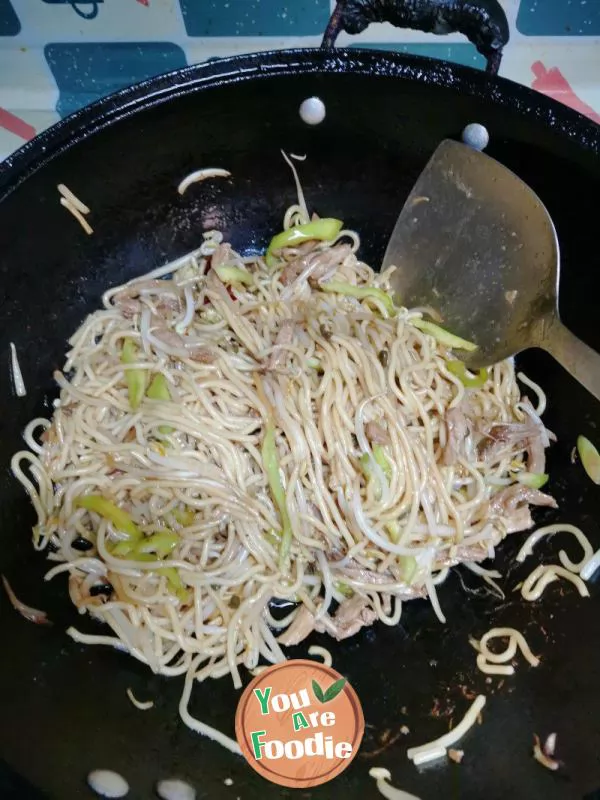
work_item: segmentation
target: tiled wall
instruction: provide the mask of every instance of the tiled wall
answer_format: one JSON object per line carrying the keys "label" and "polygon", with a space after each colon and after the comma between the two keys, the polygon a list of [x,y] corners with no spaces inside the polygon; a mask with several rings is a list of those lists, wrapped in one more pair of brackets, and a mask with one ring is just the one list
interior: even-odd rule
{"label": "tiled wall", "polygon": [[[0,0],[0,158],[58,119],[116,89],[167,70],[221,56],[276,48],[318,45],[335,0]],[[600,0],[502,0],[511,25],[511,41],[506,51],[501,74],[558,98],[600,122]],[[375,25],[356,38],[340,36],[340,45],[378,47],[433,56],[481,68],[484,60],[461,35],[441,38],[414,31],[399,31],[388,25]]]}

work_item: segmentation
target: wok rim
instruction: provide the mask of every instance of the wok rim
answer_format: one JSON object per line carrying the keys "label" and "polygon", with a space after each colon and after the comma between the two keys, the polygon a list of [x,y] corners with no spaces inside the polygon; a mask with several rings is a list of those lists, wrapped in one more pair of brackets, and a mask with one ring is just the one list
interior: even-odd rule
{"label": "wok rim", "polygon": [[[529,117],[540,130],[543,126],[555,136],[570,140],[572,144],[597,157],[600,153],[600,126],[564,105],[526,87],[504,78],[492,77],[478,70],[430,58],[372,50],[353,49],[322,52],[318,49],[275,51],[232,57],[172,71],[125,88],[107,96],[63,119],[41,133],[10,156],[0,167],[0,202],[55,158],[101,131],[145,109],[156,107],[175,98],[218,87],[282,75],[306,75],[351,74],[393,77],[400,81],[444,88],[474,98],[485,98],[490,107],[505,108],[518,116]],[[0,763],[0,780],[7,765]],[[15,771],[25,778],[28,772]]]}
{"label": "wok rim", "polygon": [[575,110],[530,88],[506,78],[490,75],[478,69],[428,57],[383,50],[354,48],[326,50],[317,48],[274,50],[216,59],[167,72],[119,90],[84,107],[47,128],[9,156],[0,166],[0,202],[28,178],[61,153],[124,118],[128,118],[145,109],[155,107],[178,97],[217,87],[276,76],[344,74],[371,75],[375,77],[391,77],[409,82],[449,89],[471,97],[484,97],[493,106],[506,107],[522,116],[530,117],[556,134],[574,141],[585,151],[600,156],[600,125]]}

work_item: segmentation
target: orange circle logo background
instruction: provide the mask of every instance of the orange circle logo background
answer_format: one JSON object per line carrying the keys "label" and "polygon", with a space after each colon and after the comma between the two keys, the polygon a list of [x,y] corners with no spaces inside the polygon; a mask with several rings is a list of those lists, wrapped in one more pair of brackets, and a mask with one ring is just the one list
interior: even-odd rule
{"label": "orange circle logo background", "polygon": [[[332,668],[311,660],[291,660],[263,670],[245,689],[238,705],[235,722],[236,738],[245,757],[251,766],[264,777],[277,784],[295,788],[315,786],[327,782],[342,772],[357,754],[364,732],[364,718],[360,702],[353,688],[346,682],[336,696],[322,703],[316,696],[313,681],[320,687],[325,698],[327,690],[343,677]],[[291,741],[301,742],[303,751],[309,749],[317,755],[298,754],[300,747],[288,745],[294,757],[284,754],[274,758],[268,758],[264,751],[272,753],[276,740],[285,745]],[[259,760],[255,753],[257,746],[261,755]],[[282,750],[277,744],[275,755]]]}

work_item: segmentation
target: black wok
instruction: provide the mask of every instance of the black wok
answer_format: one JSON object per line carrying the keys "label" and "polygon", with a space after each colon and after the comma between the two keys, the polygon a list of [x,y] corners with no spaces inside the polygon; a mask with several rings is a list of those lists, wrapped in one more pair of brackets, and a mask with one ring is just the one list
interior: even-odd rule
{"label": "black wok", "polygon": [[[91,797],[84,778],[90,769],[104,766],[121,772],[130,781],[132,798],[150,798],[155,780],[177,774],[195,784],[201,797],[275,798],[294,794],[261,779],[239,758],[184,728],[176,711],[182,682],[154,677],[148,669],[122,653],[76,645],[63,633],[69,624],[95,628],[72,609],[63,578],[44,584],[45,560],[31,551],[30,530],[34,517],[25,494],[9,473],[9,457],[22,446],[21,432],[31,417],[50,414],[56,391],[51,372],[62,365],[66,339],[98,303],[101,291],[196,247],[203,230],[217,227],[242,252],[259,252],[279,228],[283,211],[295,195],[280,149],[309,155],[300,168],[307,198],[316,212],[339,217],[362,234],[364,260],[377,264],[406,194],[437,143],[476,120],[491,132],[490,153],[518,173],[544,200],[557,226],[565,269],[559,305],[566,324],[599,350],[597,261],[600,129],[577,114],[511,82],[438,62],[370,51],[279,51],[225,60],[179,71],[123,91],[80,112],[30,142],[0,169],[0,352],[2,356],[0,439],[0,567],[22,599],[48,612],[55,625],[49,629],[24,622],[0,593],[0,618],[3,646],[0,661],[0,755],[8,765],[0,781],[1,797]],[[363,703],[367,727],[362,749],[345,774],[301,797],[359,798],[377,796],[367,770],[374,764],[390,767],[396,784],[423,798],[583,798],[600,787],[600,592],[591,584],[592,600],[581,599],[571,587],[551,586],[538,604],[526,604],[509,591],[506,602],[467,593],[453,574],[439,592],[449,623],[441,627],[425,602],[410,602],[397,629],[378,626],[332,648],[335,666],[351,681]],[[580,525],[600,548],[600,491],[569,458],[579,432],[598,439],[600,406],[545,354],[534,350],[519,362],[549,393],[547,424],[559,437],[550,454],[550,491],[560,503],[560,511],[537,513],[537,523],[563,519]],[[543,662],[537,670],[523,667],[500,688],[477,671],[467,636],[484,632],[495,623],[520,627]],[[489,694],[483,725],[464,739],[464,763],[436,765],[420,772],[406,760],[405,748],[440,735],[465,712],[469,690]],[[191,712],[231,734],[237,695],[226,678],[196,688]],[[64,182],[91,205],[94,235],[87,237],[58,201],[58,182]],[[554,775],[531,759],[532,735],[557,731],[563,769]],[[182,198],[175,191],[181,177],[200,166],[222,166],[233,172],[233,180],[199,185]],[[298,105],[312,94],[326,103],[326,122],[311,129],[299,121]],[[10,342],[15,342],[29,392],[23,400],[14,396],[8,372]],[[520,536],[502,546],[499,567],[509,572],[509,589],[531,570],[512,567]],[[137,711],[126,698],[126,687],[157,702],[150,712]],[[41,790],[9,789],[9,768]],[[555,559],[560,541],[539,546],[541,558]],[[466,587],[477,588],[479,582],[465,574]],[[436,700],[443,716],[431,715]],[[412,731],[397,738],[403,723]]]}

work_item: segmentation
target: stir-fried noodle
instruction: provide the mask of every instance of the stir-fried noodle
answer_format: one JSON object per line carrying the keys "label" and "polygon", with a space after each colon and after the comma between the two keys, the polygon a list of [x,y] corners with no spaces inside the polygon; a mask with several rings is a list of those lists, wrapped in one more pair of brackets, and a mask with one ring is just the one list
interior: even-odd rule
{"label": "stir-fried noodle", "polygon": [[[230,674],[236,687],[241,685],[240,670],[285,659],[281,645],[299,642],[314,628],[342,639],[377,620],[396,625],[404,601],[428,596],[439,618],[444,619],[435,590],[451,566],[490,558],[505,535],[531,526],[530,504],[553,505],[555,501],[519,477],[543,474],[548,434],[528,400],[521,399],[512,361],[501,362],[476,378],[465,378],[458,349],[451,350],[441,328],[422,324],[425,311],[405,309],[390,293],[390,271],[380,275],[358,259],[359,235],[332,225],[333,238],[323,241],[329,221],[322,220],[321,238],[293,237],[264,257],[241,258],[216,232],[206,233],[198,251],[104,294],[102,309],[89,316],[71,339],[64,371],[55,373],[61,397],[51,420],[35,419],[24,433],[29,450],[15,454],[12,469],[30,495],[38,517],[33,544],[57,564],[47,577],[68,572],[70,596],[77,607],[110,626],[114,635],[71,633],[81,641],[117,645],[164,676],[186,674],[187,698],[193,681]],[[303,198],[285,214],[285,230],[310,222]],[[285,617],[273,610],[273,599],[288,600]]]}

